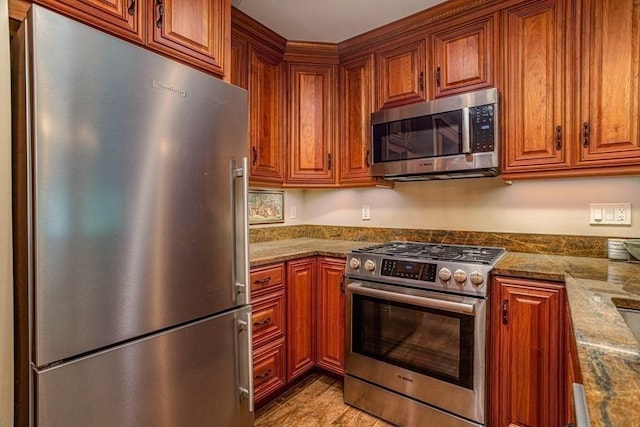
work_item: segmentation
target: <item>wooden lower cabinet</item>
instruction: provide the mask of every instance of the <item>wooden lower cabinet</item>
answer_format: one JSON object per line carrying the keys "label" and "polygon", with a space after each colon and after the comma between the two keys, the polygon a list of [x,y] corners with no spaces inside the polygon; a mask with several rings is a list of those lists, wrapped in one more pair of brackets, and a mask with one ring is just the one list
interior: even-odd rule
{"label": "wooden lower cabinet", "polygon": [[304,374],[315,366],[314,313],[314,291],[316,280],[316,268],[317,263],[315,257],[311,257],[287,262],[286,290],[287,298],[287,356],[288,360],[287,375],[288,382]]}
{"label": "wooden lower cabinet", "polygon": [[282,387],[286,384],[286,360],[285,339],[283,337],[268,344],[260,347],[254,351],[253,360],[254,403],[258,403],[265,398]]}
{"label": "wooden lower cabinet", "polygon": [[565,426],[561,423],[563,407],[563,379],[564,321],[564,288],[562,284],[494,276],[491,293],[490,405],[490,426],[510,426],[553,427]]}
{"label": "wooden lower cabinet", "polygon": [[341,259],[318,258],[318,271],[319,277],[316,290],[317,311],[316,322],[317,364],[320,367],[339,375],[344,375],[344,346],[345,312],[344,279],[345,261]]}

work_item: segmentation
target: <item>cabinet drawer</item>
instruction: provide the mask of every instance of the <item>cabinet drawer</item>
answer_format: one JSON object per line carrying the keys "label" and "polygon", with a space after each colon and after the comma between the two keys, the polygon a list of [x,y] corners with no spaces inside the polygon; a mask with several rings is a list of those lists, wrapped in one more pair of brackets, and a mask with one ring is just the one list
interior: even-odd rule
{"label": "cabinet drawer", "polygon": [[262,290],[270,289],[276,286],[282,285],[284,273],[284,263],[272,265],[252,269],[250,274],[251,288],[252,293],[256,293],[256,295],[263,294]]}
{"label": "cabinet drawer", "polygon": [[252,316],[253,334],[253,344],[255,349],[262,344],[280,337],[284,336],[285,328],[285,298],[284,289],[267,294],[268,296],[258,299],[253,302]]}
{"label": "cabinet drawer", "polygon": [[285,356],[284,337],[272,343],[261,347],[254,352],[253,363],[254,399],[256,403],[281,387],[285,385],[286,381],[285,376]]}

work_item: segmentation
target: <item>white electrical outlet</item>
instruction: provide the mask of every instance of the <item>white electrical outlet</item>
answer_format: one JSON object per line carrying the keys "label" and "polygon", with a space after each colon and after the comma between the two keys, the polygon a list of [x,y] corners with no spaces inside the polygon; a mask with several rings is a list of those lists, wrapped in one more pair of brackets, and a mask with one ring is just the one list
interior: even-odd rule
{"label": "white electrical outlet", "polygon": [[290,219],[295,219],[297,215],[296,208],[296,206],[291,206],[290,209]]}
{"label": "white electrical outlet", "polygon": [[362,205],[362,220],[370,220],[371,218],[370,214],[371,214],[369,205]]}
{"label": "white electrical outlet", "polygon": [[590,206],[590,225],[631,225],[631,203],[592,203]]}

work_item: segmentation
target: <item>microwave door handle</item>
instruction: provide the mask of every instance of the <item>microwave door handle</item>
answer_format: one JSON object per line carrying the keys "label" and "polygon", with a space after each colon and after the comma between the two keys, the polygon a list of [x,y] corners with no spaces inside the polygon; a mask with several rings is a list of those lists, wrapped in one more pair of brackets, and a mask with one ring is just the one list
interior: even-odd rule
{"label": "microwave door handle", "polygon": [[350,292],[361,295],[414,305],[427,308],[437,309],[464,314],[475,315],[475,305],[444,300],[399,293],[365,287],[359,282],[349,283],[347,287]]}
{"label": "microwave door handle", "polygon": [[462,154],[471,154],[471,150],[470,137],[471,133],[470,126],[470,110],[467,106],[462,109]]}

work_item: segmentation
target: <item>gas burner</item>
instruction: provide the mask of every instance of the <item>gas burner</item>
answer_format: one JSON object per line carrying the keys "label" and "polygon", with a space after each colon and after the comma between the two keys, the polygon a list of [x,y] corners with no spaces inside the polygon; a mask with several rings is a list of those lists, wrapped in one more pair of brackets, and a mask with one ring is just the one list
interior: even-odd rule
{"label": "gas burner", "polygon": [[388,256],[407,258],[442,261],[456,261],[492,265],[505,252],[504,248],[460,245],[437,244],[414,242],[394,241],[382,244],[360,249],[353,251],[356,253],[376,254]]}

